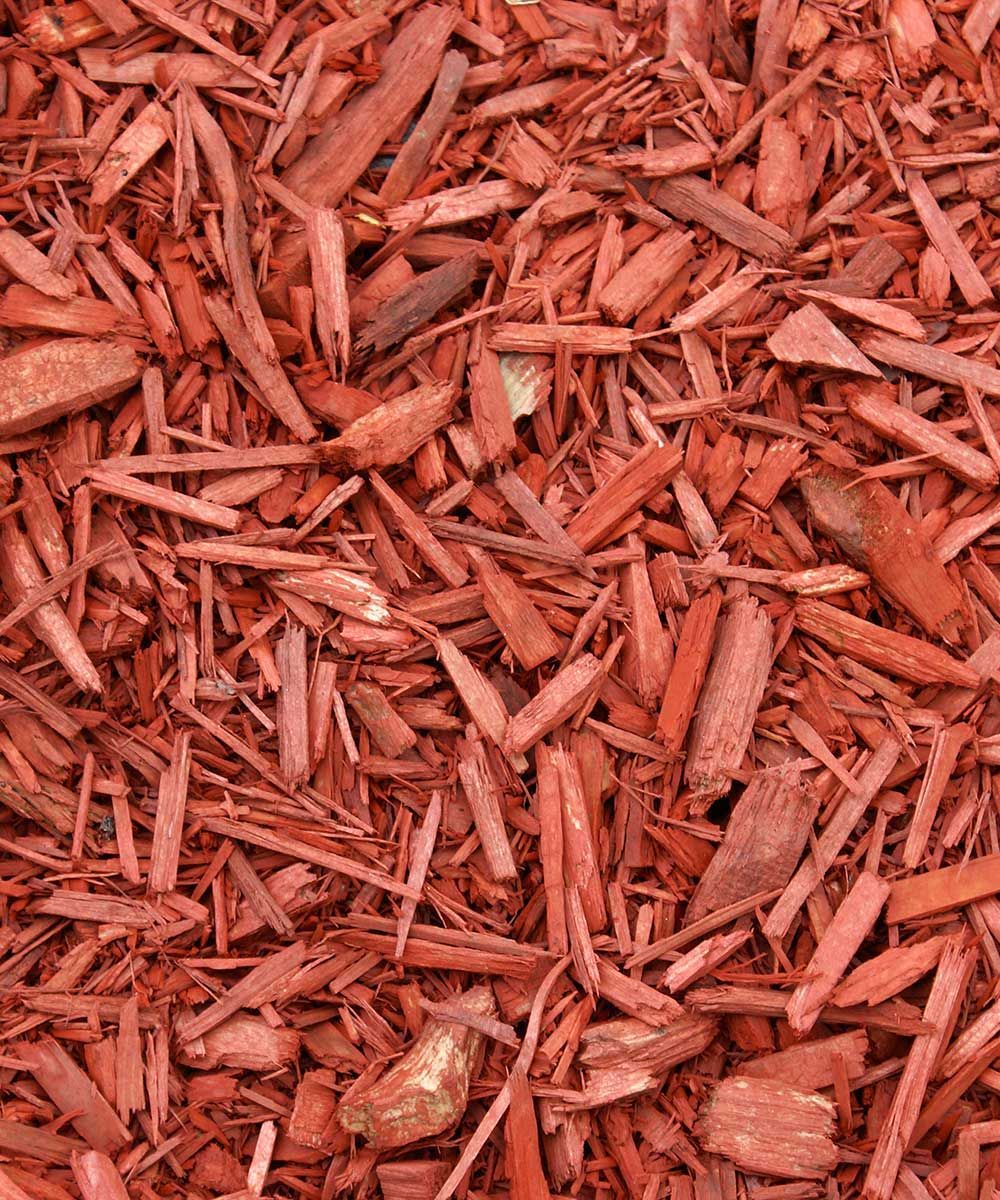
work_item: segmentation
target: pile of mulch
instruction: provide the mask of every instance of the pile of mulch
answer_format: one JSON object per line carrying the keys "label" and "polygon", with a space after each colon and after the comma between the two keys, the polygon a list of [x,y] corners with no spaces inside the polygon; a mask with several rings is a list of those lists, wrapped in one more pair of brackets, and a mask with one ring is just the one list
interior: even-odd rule
{"label": "pile of mulch", "polygon": [[0,1200],[331,1200],[550,1200],[991,1200],[1000,1172],[1000,835],[994,767],[1000,766],[1000,303],[1000,0],[669,1],[363,0],[4,0],[0,93]]}

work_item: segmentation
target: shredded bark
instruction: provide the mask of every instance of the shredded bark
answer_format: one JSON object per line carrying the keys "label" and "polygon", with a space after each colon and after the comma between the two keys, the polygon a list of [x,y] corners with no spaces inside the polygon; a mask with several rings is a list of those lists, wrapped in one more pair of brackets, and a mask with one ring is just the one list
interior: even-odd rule
{"label": "shredded bark", "polygon": [[1000,0],[712,3],[707,0],[190,0],[7,0],[0,64],[0,1200],[550,1200],[991,1200],[1000,1146],[1000,790],[1000,306]]}

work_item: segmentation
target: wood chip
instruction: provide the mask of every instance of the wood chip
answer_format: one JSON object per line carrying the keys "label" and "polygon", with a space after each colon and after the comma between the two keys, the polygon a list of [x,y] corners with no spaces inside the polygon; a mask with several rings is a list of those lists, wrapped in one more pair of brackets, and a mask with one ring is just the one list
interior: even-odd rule
{"label": "wood chip", "polygon": [[775,358],[784,363],[808,365],[838,371],[845,371],[880,378],[882,373],[858,349],[815,305],[809,303],[788,316],[768,339],[768,346]]}
{"label": "wood chip", "polygon": [[818,1093],[771,1080],[731,1078],[723,1081],[714,1090],[699,1114],[700,1138],[705,1149],[731,1160],[744,1170],[781,1178],[821,1178],[834,1167],[837,1155],[831,1136],[834,1123],[834,1108],[831,1102]]}

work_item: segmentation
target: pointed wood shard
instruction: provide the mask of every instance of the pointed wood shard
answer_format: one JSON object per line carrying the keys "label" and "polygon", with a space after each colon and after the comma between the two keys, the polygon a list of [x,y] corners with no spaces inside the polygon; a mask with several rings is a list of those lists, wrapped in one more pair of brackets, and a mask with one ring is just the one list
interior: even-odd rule
{"label": "pointed wood shard", "polygon": [[663,180],[655,190],[655,203],[681,221],[702,223],[727,242],[768,263],[783,262],[794,248],[793,238],[779,226],[759,216],[724,190],[692,173]]}
{"label": "pointed wood shard", "polygon": [[228,301],[220,295],[205,295],[204,303],[212,320],[230,351],[249,373],[260,390],[262,401],[301,441],[309,441],[316,437],[317,431],[275,355],[271,358],[254,340],[250,330]]}
{"label": "pointed wood shard", "polygon": [[25,1063],[39,1086],[51,1099],[59,1111],[65,1114],[76,1131],[94,1150],[111,1155],[133,1140],[131,1135],[102,1095],[60,1044],[52,1039],[42,1041],[15,1045],[17,1057]]}
{"label": "pointed wood shard", "polygon": [[849,317],[919,342],[926,341],[926,332],[918,320],[906,310],[885,302],[841,294],[818,287],[810,287],[799,293],[811,300],[815,300]]}
{"label": "pointed wood shard", "polygon": [[505,827],[503,797],[493,777],[483,743],[477,736],[474,725],[469,725],[467,738],[458,742],[458,771],[464,793],[472,813],[482,850],[490,876],[497,881],[516,879],[517,869]]}
{"label": "pointed wood shard", "polygon": [[557,726],[571,717],[604,677],[603,665],[590,654],[584,654],[557,673],[520,712],[510,720],[507,728],[505,745],[508,750],[517,753],[528,749]]}
{"label": "pointed wood shard", "polygon": [[993,291],[960,238],[947,214],[940,208],[923,176],[916,171],[908,171],[906,178],[907,189],[911,202],[930,241],[948,265],[950,271],[968,305],[977,306],[993,298]]}
{"label": "pointed wood shard", "polygon": [[934,346],[923,345],[889,332],[869,332],[858,338],[859,342],[865,352],[878,361],[960,388],[966,385],[976,388],[987,395],[1000,396],[1000,370],[982,361]]}
{"label": "pointed wood shard", "polygon": [[831,997],[831,1002],[840,1007],[848,1007],[860,1004],[878,1004],[905,990],[913,983],[934,968],[948,940],[945,936],[933,936],[925,941],[908,946],[893,947],[862,963],[839,983]]}
{"label": "pointed wood shard", "polygon": [[608,166],[622,168],[646,178],[664,178],[706,169],[712,165],[713,157],[711,150],[698,142],[687,142],[664,149],[658,149],[620,152],[608,155],[605,160]]}
{"label": "pointed wood shard", "polygon": [[587,500],[570,523],[566,531],[572,541],[585,550],[593,549],[614,530],[616,526],[666,485],[681,469],[681,457],[673,447],[647,445],[637,452],[627,463]]}
{"label": "pointed wood shard", "polygon": [[470,372],[470,393],[473,424],[483,455],[487,461],[493,462],[506,460],[515,447],[516,439],[513,418],[498,358],[493,350],[483,347],[479,360]]}
{"label": "pointed wood shard", "polygon": [[[129,1200],[127,1190],[120,1174],[112,1159],[105,1154],[93,1150],[73,1155],[72,1163],[73,1175],[80,1190],[83,1200]],[[6,1200],[21,1200],[16,1191],[4,1196]]]}
{"label": "pointed wood shard", "polygon": [[796,988],[788,1005],[788,1022],[798,1034],[805,1034],[811,1029],[849,963],[874,924],[889,894],[889,884],[869,872],[863,872],[844,900],[824,934],[804,972],[805,980]]}
{"label": "pointed wood shard", "polygon": [[808,303],[795,312],[788,315],[767,340],[768,347],[778,361],[796,365],[805,365],[865,375],[878,379],[882,378],[881,372],[821,311],[815,304]]}
{"label": "pointed wood shard", "polygon": [[395,296],[380,305],[375,315],[358,337],[359,349],[383,349],[400,341],[430,319],[443,308],[465,292],[474,278],[478,268],[478,256],[472,252],[445,263],[421,275]]}
{"label": "pointed wood shard", "polygon": [[511,1075],[511,1101],[505,1125],[505,1140],[510,1163],[509,1167],[511,1200],[547,1200],[549,1191],[542,1162],[537,1119],[530,1084],[526,1072],[518,1068]]}
{"label": "pointed wood shard", "polygon": [[697,599],[689,608],[663,695],[656,732],[669,753],[680,753],[700,696],[715,643],[716,631],[722,596],[717,591]]}
{"label": "pointed wood shard", "polygon": [[[37,603],[26,616],[27,624],[63,666],[76,687],[89,692],[102,693],[101,679],[73,624],[69,621],[60,597],[52,597]],[[21,528],[18,517],[12,515],[0,523],[0,579],[7,597],[16,604],[27,605],[29,600],[37,600],[44,590],[45,577],[30,541]]]}
{"label": "pointed wood shard", "polygon": [[91,178],[91,204],[106,205],[158,152],[166,143],[171,134],[173,122],[168,111],[156,101],[151,101],[110,147],[104,159]]}
{"label": "pointed wood shard", "polygon": [[284,175],[282,182],[305,200],[334,207],[366,169],[391,131],[401,129],[437,76],[456,17],[454,10],[434,6],[423,9],[398,33],[381,57],[381,73],[376,85],[358,93],[339,115],[315,136]]}

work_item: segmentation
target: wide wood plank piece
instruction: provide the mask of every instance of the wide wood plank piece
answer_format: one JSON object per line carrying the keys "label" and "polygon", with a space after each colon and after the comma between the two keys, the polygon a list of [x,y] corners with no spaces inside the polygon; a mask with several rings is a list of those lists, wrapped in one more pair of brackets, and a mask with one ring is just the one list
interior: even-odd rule
{"label": "wide wood plank piece", "polygon": [[106,344],[86,339],[56,339],[8,356],[0,364],[0,435],[7,437],[24,433],[117,396],[139,381],[142,365],[133,350],[127,345]]}

